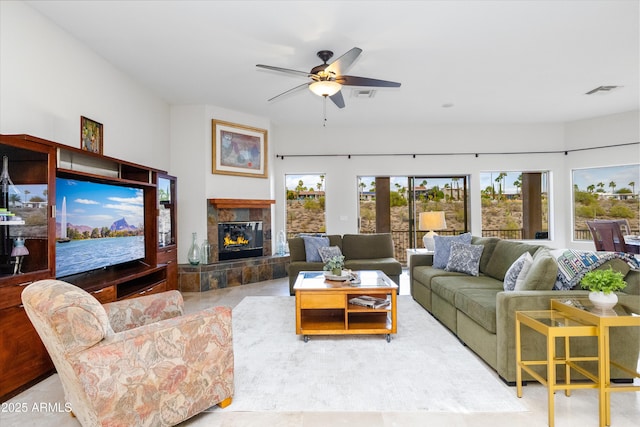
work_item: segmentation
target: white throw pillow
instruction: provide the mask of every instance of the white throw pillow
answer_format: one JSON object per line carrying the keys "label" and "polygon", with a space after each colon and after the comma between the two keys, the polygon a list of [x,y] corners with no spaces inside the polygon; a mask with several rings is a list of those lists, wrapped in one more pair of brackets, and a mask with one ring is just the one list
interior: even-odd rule
{"label": "white throw pillow", "polygon": [[530,253],[527,252],[525,261],[520,272],[517,277],[514,290],[518,291],[524,289],[524,284],[527,276],[533,264],[533,258]]}

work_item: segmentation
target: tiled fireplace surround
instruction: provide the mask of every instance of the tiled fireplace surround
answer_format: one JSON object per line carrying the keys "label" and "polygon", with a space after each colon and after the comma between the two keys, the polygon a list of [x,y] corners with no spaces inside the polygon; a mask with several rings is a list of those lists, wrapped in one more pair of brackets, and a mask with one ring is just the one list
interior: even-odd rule
{"label": "tiled fireplace surround", "polygon": [[[276,201],[270,200],[222,199],[208,199],[207,208],[207,239],[211,246],[211,256],[210,263],[193,266],[189,264],[179,264],[178,269],[178,278],[180,290],[187,292],[200,292],[209,290],[243,285],[287,276],[288,256],[272,256],[271,205]],[[218,261],[218,223],[230,221],[262,221],[264,233],[264,249],[263,256],[225,261]]]}

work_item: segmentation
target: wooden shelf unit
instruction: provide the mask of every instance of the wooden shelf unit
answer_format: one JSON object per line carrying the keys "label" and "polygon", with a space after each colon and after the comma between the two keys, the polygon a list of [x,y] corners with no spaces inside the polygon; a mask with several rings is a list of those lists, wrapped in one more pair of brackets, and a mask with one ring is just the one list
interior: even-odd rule
{"label": "wooden shelf unit", "polygon": [[[0,254],[4,267],[0,271],[0,362],[3,372],[0,378],[0,401],[6,400],[53,372],[53,366],[47,352],[26,315],[20,297],[25,286],[37,280],[55,278],[56,224],[55,199],[55,177],[75,178],[120,185],[133,186],[142,189],[144,194],[145,256],[143,260],[66,277],[63,280],[85,289],[103,303],[155,293],[177,288],[177,273],[172,280],[170,262],[176,260],[173,267],[177,272],[177,247],[175,238],[171,245],[160,248],[157,219],[159,214],[157,182],[159,175],[165,175],[164,171],[101,155],[28,135],[0,135],[0,158],[5,155],[9,158],[9,173],[15,185],[40,185],[47,199],[37,216],[42,221],[34,226],[32,220],[22,224],[0,224],[1,240],[8,242],[10,238],[19,235],[14,229],[26,236],[29,255],[24,258],[22,274],[16,274],[10,269],[12,260],[7,254]],[[174,194],[172,215],[176,211]]]}

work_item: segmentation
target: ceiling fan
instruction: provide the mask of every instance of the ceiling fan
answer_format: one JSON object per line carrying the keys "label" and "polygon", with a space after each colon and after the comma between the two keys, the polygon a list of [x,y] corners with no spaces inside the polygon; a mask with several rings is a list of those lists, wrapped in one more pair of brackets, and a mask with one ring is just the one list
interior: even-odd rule
{"label": "ceiling fan", "polygon": [[345,103],[341,90],[342,86],[385,87],[400,87],[401,83],[363,77],[351,76],[342,74],[351,66],[358,56],[362,53],[362,49],[354,47],[337,59],[329,64],[327,63],[333,56],[333,52],[328,50],[321,50],[316,54],[324,63],[313,68],[308,72],[301,71],[259,64],[256,65],[257,67],[280,72],[312,78],[311,81],[295,87],[273,97],[267,101],[271,101],[279,97],[301,89],[307,87],[314,93],[325,98],[330,98],[338,108],[345,108]]}

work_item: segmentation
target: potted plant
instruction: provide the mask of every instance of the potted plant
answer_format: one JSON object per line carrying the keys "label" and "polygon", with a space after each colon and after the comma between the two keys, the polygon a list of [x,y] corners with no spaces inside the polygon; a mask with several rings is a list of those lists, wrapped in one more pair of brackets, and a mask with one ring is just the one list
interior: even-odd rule
{"label": "potted plant", "polygon": [[335,256],[329,259],[323,268],[326,271],[331,271],[332,275],[339,276],[342,274],[342,270],[344,266],[344,261],[345,257],[342,255],[338,255],[340,256]]}
{"label": "potted plant", "polygon": [[590,291],[589,298],[596,308],[605,309],[610,309],[617,303],[618,298],[614,291],[622,290],[627,286],[623,274],[610,268],[608,269],[593,270],[584,275],[580,283],[581,287]]}

